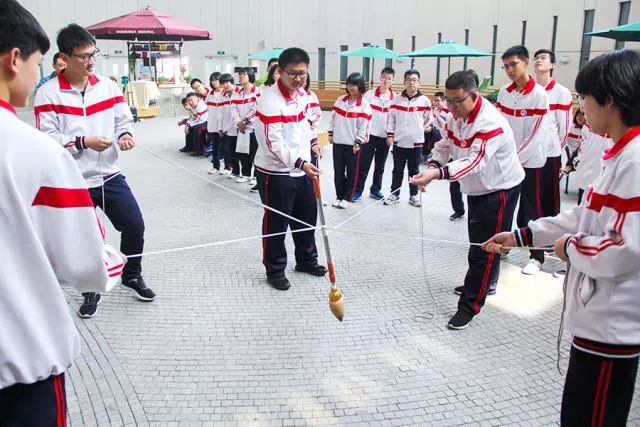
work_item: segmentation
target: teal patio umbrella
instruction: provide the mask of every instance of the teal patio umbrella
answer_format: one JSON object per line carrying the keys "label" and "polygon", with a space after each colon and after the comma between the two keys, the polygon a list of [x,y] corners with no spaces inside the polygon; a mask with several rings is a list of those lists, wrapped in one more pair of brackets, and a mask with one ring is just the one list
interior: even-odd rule
{"label": "teal patio umbrella", "polygon": [[438,44],[422,49],[401,55],[403,57],[425,57],[448,58],[448,73],[450,76],[450,62],[452,57],[477,57],[494,56],[493,53],[488,52],[473,48],[472,47],[449,40],[450,41],[444,41]]}
{"label": "teal patio umbrella", "polygon": [[371,84],[373,84],[373,73],[375,62],[375,58],[392,59],[399,57],[401,54],[392,50],[375,45],[370,45],[357,49],[344,51],[340,53],[341,56],[354,57],[372,58],[371,77]]}
{"label": "teal patio umbrella", "polygon": [[614,39],[618,41],[633,41],[640,42],[640,22],[632,23],[611,28],[594,32],[587,33],[584,35],[591,36],[602,37]]}
{"label": "teal patio umbrella", "polygon": [[248,58],[250,60],[263,60],[267,61],[272,58],[278,58],[285,49],[275,47],[277,48],[272,48],[263,50],[259,52],[249,55]]}

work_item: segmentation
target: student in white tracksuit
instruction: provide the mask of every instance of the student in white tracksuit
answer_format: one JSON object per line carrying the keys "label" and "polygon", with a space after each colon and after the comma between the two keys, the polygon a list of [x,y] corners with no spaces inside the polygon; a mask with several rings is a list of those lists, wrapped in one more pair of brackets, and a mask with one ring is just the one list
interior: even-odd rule
{"label": "student in white tracksuit", "polygon": [[562,426],[625,426],[635,389],[640,349],[640,238],[640,149],[640,79],[640,55],[632,50],[612,51],[592,60],[578,74],[574,88],[584,97],[583,109],[593,132],[610,134],[615,143],[602,157],[602,173],[592,184],[583,203],[554,217],[540,218],[517,230],[496,235],[482,246],[488,251],[501,252],[505,246],[552,245],[558,257],[569,262],[565,293],[567,327],[572,337],[572,345],[562,401],[560,420]]}
{"label": "student in white tracksuit", "polygon": [[585,190],[588,189],[602,172],[602,157],[606,149],[610,148],[614,144],[611,138],[608,134],[601,135],[593,131],[589,125],[585,124],[581,130],[581,143],[578,149],[574,164],[575,170],[575,182],[578,189],[578,204],[582,203],[582,198]]}

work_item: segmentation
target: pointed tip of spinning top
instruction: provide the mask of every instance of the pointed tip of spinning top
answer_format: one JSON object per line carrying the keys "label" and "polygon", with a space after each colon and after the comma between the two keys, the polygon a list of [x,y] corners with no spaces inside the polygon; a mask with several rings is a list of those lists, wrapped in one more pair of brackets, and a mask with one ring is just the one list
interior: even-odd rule
{"label": "pointed tip of spinning top", "polygon": [[339,321],[343,321],[345,311],[344,300],[342,294],[338,288],[332,288],[329,294],[329,303],[330,309],[333,314]]}

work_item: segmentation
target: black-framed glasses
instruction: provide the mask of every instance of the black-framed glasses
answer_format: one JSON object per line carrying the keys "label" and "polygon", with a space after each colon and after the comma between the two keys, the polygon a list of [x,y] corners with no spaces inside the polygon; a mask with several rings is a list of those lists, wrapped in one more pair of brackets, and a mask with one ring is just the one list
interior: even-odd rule
{"label": "black-framed glasses", "polygon": [[523,61],[513,61],[513,62],[506,64],[505,64],[501,67],[503,70],[514,69],[517,65],[521,63]]}
{"label": "black-framed glasses", "polygon": [[296,80],[294,79],[306,80],[308,77],[308,73],[306,72],[300,72],[298,73],[294,72],[290,72],[286,70],[283,70],[286,75],[290,78]]}
{"label": "black-framed glasses", "polygon": [[468,95],[461,99],[455,99],[443,98],[443,102],[447,105],[451,107],[457,107],[459,106],[475,92],[472,92],[468,94]]}
{"label": "black-framed glasses", "polygon": [[97,47],[92,53],[84,54],[80,55],[72,53],[71,52],[71,56],[74,56],[82,59],[85,64],[89,63],[90,59],[98,59],[96,58],[100,55],[100,51]]}

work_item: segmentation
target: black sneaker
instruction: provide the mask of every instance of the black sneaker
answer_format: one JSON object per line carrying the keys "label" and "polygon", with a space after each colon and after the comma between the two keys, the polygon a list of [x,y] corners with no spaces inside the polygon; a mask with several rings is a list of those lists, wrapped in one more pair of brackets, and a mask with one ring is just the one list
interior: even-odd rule
{"label": "black sneaker", "polygon": [[316,276],[323,276],[327,273],[327,269],[323,266],[318,264],[312,265],[299,264],[295,266],[295,270],[299,272],[302,272],[310,274]]}
{"label": "black sneaker", "polygon": [[465,213],[464,212],[460,213],[459,212],[455,212],[448,218],[452,221],[456,221],[464,217]]}
{"label": "black sneaker", "polygon": [[255,193],[259,191],[258,186],[257,184],[255,185],[252,187],[251,187],[250,191],[254,193]]}
{"label": "black sneaker", "polygon": [[149,302],[154,300],[156,296],[152,290],[146,286],[145,282],[142,276],[138,276],[137,278],[122,281],[122,285],[130,290],[134,293],[136,298],[141,301]]}
{"label": "black sneaker", "polygon": [[184,147],[179,149],[179,152],[184,152],[182,153],[191,152],[191,150],[187,147],[186,146]]}
{"label": "black sneaker", "polygon": [[101,295],[98,293],[83,293],[84,298],[84,302],[80,307],[78,311],[78,316],[81,318],[90,318],[94,317],[97,312],[98,305],[101,301]]}
{"label": "black sneaker", "polygon": [[[461,295],[464,289],[464,286],[459,286],[455,288],[454,289],[454,293],[457,295]],[[489,289],[488,293],[486,294],[489,296],[491,296],[496,294],[496,289]]]}
{"label": "black sneaker", "polygon": [[460,310],[458,310],[454,316],[450,319],[447,325],[448,328],[454,330],[459,330],[467,328],[472,320],[474,316],[467,312]]}
{"label": "black sneaker", "polygon": [[286,277],[284,276],[268,276],[267,278],[268,282],[273,288],[278,290],[285,291],[289,289],[290,287],[290,283]]}

